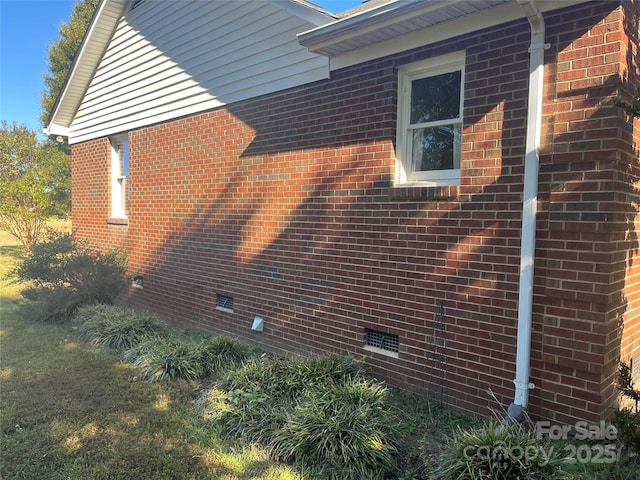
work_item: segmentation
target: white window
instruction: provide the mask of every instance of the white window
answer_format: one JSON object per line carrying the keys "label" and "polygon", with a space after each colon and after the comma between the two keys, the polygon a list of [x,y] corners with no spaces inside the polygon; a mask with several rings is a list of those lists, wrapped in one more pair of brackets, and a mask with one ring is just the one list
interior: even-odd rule
{"label": "white window", "polygon": [[111,173],[111,216],[117,218],[126,218],[129,212],[128,208],[129,186],[128,182],[129,178],[129,145],[127,135],[111,138],[112,150]]}
{"label": "white window", "polygon": [[404,66],[399,69],[398,113],[396,183],[400,185],[414,184],[419,185],[456,185],[460,183],[461,142],[463,118],[464,66],[464,52],[458,53]]}

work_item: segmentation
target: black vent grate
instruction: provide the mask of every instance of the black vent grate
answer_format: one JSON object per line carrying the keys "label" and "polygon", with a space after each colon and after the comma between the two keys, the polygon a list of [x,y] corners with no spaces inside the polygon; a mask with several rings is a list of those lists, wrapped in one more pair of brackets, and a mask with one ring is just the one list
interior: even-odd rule
{"label": "black vent grate", "polygon": [[228,296],[220,294],[216,294],[216,306],[223,309],[233,311],[234,302],[233,297]]}
{"label": "black vent grate", "polygon": [[398,353],[399,349],[399,339],[398,335],[391,334],[369,329],[365,329],[366,337],[366,345],[368,346],[377,348],[391,352]]}

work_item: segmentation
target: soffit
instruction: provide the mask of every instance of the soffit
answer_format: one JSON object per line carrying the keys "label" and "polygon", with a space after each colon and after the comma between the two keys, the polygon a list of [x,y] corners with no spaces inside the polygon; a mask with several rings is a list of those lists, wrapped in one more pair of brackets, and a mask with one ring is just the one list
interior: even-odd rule
{"label": "soffit", "polygon": [[415,32],[508,3],[514,2],[511,0],[391,0],[375,6],[354,15],[335,21],[330,24],[301,33],[298,37],[301,44],[313,52],[328,56],[336,55]]}
{"label": "soffit", "polygon": [[[298,34],[298,41],[312,52],[331,57],[351,52],[383,42],[410,35],[419,32],[425,32],[468,20],[472,23],[465,28],[473,28],[473,19],[495,15],[495,24],[515,18],[525,18],[524,10],[518,4],[531,4],[540,12],[554,10],[584,2],[589,0],[407,0],[370,0],[357,8],[344,12],[346,16],[328,24]],[[476,28],[485,28],[486,20]],[[456,35],[455,30],[450,36]]]}

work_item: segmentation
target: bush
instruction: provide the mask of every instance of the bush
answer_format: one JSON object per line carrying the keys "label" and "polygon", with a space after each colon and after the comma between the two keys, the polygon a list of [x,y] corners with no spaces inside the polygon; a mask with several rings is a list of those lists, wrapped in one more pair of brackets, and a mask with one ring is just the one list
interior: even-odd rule
{"label": "bush", "polygon": [[116,298],[129,284],[129,279],[126,274],[126,256],[120,251],[114,250],[104,253],[90,248],[67,233],[51,233],[48,240],[34,246],[32,251],[11,274],[17,278],[17,282],[30,284],[22,292],[24,297],[36,303],[31,306],[31,315],[34,320],[45,322],[60,322],[69,320],[80,306],[99,303],[112,304]]}
{"label": "bush", "polygon": [[436,479],[447,480],[461,479],[474,480],[549,480],[567,478],[560,467],[564,460],[562,456],[563,448],[553,445],[548,438],[538,438],[536,431],[525,425],[513,423],[503,424],[494,421],[482,426],[459,430],[449,441],[444,455],[434,473]]}
{"label": "bush", "polygon": [[167,326],[150,313],[140,312],[130,308],[124,308],[106,305],[81,306],[72,319],[77,326],[77,332],[81,338],[98,346],[119,351],[128,350],[150,339],[166,335],[168,331]]}
{"label": "bush", "polygon": [[190,380],[195,380],[202,376],[204,371],[197,343],[192,340],[183,338],[170,337],[168,338],[158,338],[149,340],[125,352],[124,359],[140,370],[140,378],[149,382],[171,379],[180,377]]}
{"label": "bush", "polygon": [[270,447],[277,457],[304,465],[322,465],[325,474],[339,479],[384,478],[393,466],[395,447],[395,439],[398,433],[385,402],[386,396],[386,389],[373,381],[356,380],[350,383],[334,385],[326,394],[310,395],[299,402],[288,416],[283,427],[273,438]]}
{"label": "bush", "polygon": [[205,375],[215,374],[224,368],[230,368],[238,365],[243,361],[259,355],[259,351],[242,343],[237,340],[222,336],[216,337],[204,337],[197,347],[198,353],[203,369]]}
{"label": "bush", "polygon": [[292,400],[297,398],[304,392],[311,390],[321,391],[336,383],[343,383],[352,379],[364,378],[364,372],[363,365],[351,357],[332,355],[330,356],[306,359],[298,358],[287,359],[279,358],[262,358],[256,362],[248,364],[238,370],[229,373],[218,385],[221,390],[230,391],[241,389],[250,390],[257,385],[261,386],[268,395],[279,400],[287,399]]}
{"label": "bush", "polygon": [[140,377],[150,382],[181,377],[192,380],[215,373],[224,367],[233,367],[256,353],[256,349],[243,345],[241,342],[223,337],[200,337],[175,336],[169,337],[150,338],[125,352],[124,358],[140,370]]}
{"label": "bush", "polygon": [[618,438],[627,450],[628,453],[636,455],[640,460],[640,413],[639,409],[640,397],[640,390],[634,388],[630,367],[622,361],[619,366],[618,375],[617,388],[623,396],[634,402],[634,407],[627,407],[619,408],[614,411],[614,416],[613,423],[618,431]]}
{"label": "bush", "polygon": [[386,403],[386,390],[382,385],[365,378],[362,364],[350,357],[328,356],[323,358],[297,359],[262,358],[231,372],[206,394],[206,415],[226,433],[265,446],[274,457],[302,465],[306,468],[319,469],[323,478],[382,478],[392,466],[395,449],[397,432],[391,410]]}

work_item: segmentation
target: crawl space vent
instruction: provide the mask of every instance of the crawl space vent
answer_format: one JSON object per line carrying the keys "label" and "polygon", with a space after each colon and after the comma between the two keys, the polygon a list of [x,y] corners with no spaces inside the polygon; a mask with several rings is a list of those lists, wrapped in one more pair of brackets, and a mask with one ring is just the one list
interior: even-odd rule
{"label": "crawl space vent", "polygon": [[217,294],[216,297],[216,306],[217,308],[229,311],[233,311],[233,297],[228,296],[219,294]]}
{"label": "crawl space vent", "polygon": [[399,349],[399,339],[398,335],[391,334],[369,329],[365,329],[366,337],[366,346],[372,347],[394,353],[398,353]]}

